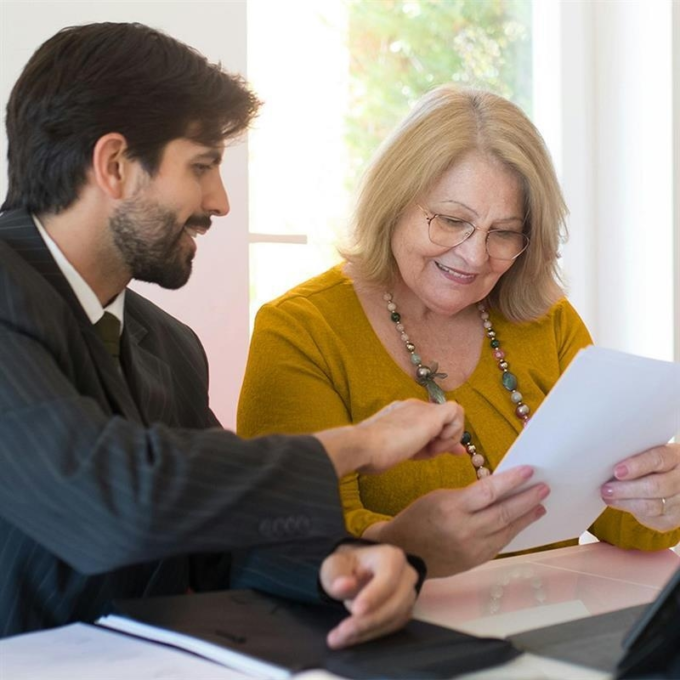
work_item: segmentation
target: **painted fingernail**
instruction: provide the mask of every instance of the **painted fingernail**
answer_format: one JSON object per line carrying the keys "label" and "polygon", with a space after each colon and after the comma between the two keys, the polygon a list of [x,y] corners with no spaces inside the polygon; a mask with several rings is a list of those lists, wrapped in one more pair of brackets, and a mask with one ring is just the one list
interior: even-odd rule
{"label": "painted fingernail", "polygon": [[624,464],[618,464],[614,470],[614,474],[617,479],[621,479],[626,477],[629,475],[629,471],[628,467]]}
{"label": "painted fingernail", "polygon": [[545,507],[541,505],[538,505],[535,511],[535,515],[536,519],[538,519],[542,517],[546,514],[547,511]]}
{"label": "painted fingernail", "polygon": [[614,493],[614,490],[612,486],[608,484],[605,484],[601,489],[601,491],[602,495],[609,498],[613,497]]}
{"label": "painted fingernail", "polygon": [[521,466],[520,471],[520,476],[524,479],[528,479],[533,476],[534,472],[534,469],[530,466]]}

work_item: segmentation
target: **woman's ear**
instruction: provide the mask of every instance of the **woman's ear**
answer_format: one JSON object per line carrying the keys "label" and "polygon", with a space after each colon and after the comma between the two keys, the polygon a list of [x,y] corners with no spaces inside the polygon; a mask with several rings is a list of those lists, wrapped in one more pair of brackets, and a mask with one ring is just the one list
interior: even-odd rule
{"label": "woman's ear", "polygon": [[113,199],[120,199],[124,197],[126,186],[132,179],[134,162],[126,155],[127,142],[124,136],[118,133],[109,133],[97,139],[92,156],[92,170],[94,179],[100,190]]}

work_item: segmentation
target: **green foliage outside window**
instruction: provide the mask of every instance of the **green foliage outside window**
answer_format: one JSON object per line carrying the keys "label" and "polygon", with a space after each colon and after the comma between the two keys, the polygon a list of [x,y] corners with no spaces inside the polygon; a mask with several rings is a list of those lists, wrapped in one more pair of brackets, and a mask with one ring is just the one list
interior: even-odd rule
{"label": "green foliage outside window", "polygon": [[347,0],[349,17],[350,91],[350,112],[347,122],[347,141],[351,162],[348,181],[353,186],[368,159],[380,143],[420,96],[438,85],[451,82],[491,90],[512,100],[531,115],[531,0]]}

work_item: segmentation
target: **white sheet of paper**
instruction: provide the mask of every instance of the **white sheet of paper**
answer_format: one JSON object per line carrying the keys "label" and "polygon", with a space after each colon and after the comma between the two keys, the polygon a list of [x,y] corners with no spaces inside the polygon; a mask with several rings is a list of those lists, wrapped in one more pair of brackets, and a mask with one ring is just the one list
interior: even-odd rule
{"label": "white sheet of paper", "polygon": [[206,641],[194,636],[159,627],[114,614],[109,614],[97,620],[97,625],[132,635],[149,641],[172,646],[192,653],[220,664],[255,677],[267,680],[285,680],[291,676],[291,672],[287,669],[222,646]]}
{"label": "white sheet of paper", "polygon": [[613,467],[626,457],[667,442],[680,431],[680,364],[640,357],[608,349],[591,346],[579,352],[538,409],[497,468],[496,473],[523,464],[531,465],[536,472],[529,483],[546,482],[552,491],[545,502],[546,515],[523,531],[504,548],[503,553],[526,549],[580,536],[606,507],[600,496],[600,486],[613,477]]}
{"label": "white sheet of paper", "polygon": [[62,627],[8,638],[0,641],[0,677],[15,680],[88,680],[110,678],[127,678],[137,680],[195,680],[199,678],[214,680],[253,680],[250,676],[218,665],[190,654],[82,623],[77,623]]}

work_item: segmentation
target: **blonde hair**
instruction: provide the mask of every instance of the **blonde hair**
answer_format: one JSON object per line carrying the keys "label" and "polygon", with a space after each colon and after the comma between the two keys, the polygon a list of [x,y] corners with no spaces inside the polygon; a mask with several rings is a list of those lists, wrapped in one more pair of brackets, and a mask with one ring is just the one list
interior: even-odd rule
{"label": "blonde hair", "polygon": [[489,92],[459,88],[447,85],[435,89],[422,97],[410,113],[381,146],[366,171],[355,210],[351,243],[340,250],[362,280],[389,287],[398,271],[391,249],[391,238],[397,223],[404,210],[432,187],[444,173],[471,151],[492,155],[517,174],[523,187],[525,212],[525,231],[531,239],[530,244],[498,282],[488,297],[488,303],[511,321],[522,322],[541,317],[564,293],[557,264],[559,244],[566,238],[565,218],[567,211],[551,159],[540,134],[521,109],[507,100]]}

